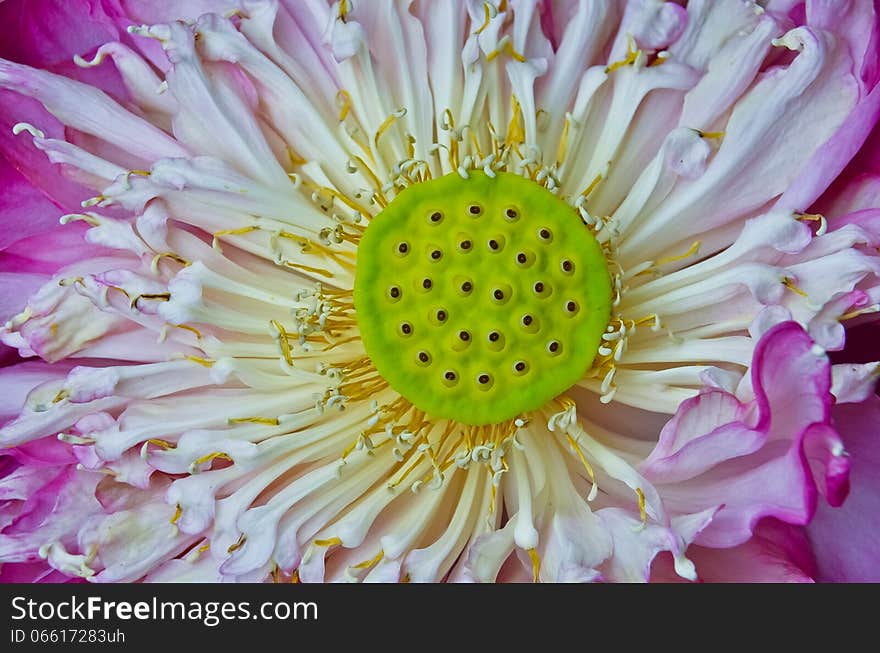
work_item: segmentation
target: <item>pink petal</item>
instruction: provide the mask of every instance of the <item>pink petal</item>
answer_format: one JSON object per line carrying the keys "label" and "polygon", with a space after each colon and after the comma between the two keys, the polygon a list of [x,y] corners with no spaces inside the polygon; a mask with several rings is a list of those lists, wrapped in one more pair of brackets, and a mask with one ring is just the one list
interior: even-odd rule
{"label": "pink petal", "polygon": [[[700,582],[813,582],[815,566],[811,549],[802,529],[771,519],[761,521],[752,538],[739,546],[723,549],[714,549],[695,545],[688,548],[687,555],[695,564]],[[652,566],[652,582],[682,581],[672,570],[672,558],[667,554],[660,554]]]}
{"label": "pink petal", "polygon": [[819,507],[813,520],[806,528],[816,556],[818,569],[818,579],[827,581],[850,582],[880,581],[880,485],[877,481],[880,477],[880,398],[875,396],[861,404],[843,404],[835,407],[833,413],[835,424],[842,434],[852,467],[850,495],[841,508]]}

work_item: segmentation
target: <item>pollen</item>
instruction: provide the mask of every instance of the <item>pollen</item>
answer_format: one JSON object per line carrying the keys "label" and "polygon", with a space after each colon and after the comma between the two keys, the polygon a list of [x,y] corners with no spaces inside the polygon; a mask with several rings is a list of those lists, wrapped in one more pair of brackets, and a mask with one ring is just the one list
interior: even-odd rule
{"label": "pollen", "polygon": [[393,389],[429,416],[475,426],[501,423],[538,408],[573,386],[592,365],[611,314],[612,289],[604,251],[571,206],[532,180],[504,171],[493,177],[474,171],[465,179],[455,173],[408,187],[374,218],[360,240],[354,294],[357,321],[366,352],[378,372]]}

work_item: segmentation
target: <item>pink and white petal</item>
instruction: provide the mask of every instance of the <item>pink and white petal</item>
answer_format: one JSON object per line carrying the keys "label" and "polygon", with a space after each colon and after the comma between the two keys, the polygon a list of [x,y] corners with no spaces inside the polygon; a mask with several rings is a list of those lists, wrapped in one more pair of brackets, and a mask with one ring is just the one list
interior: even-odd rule
{"label": "pink and white petal", "polygon": [[674,567],[677,575],[692,580],[697,579],[692,563],[686,556],[686,551],[693,540],[712,520],[718,508],[710,508],[691,515],[682,515],[673,519],[669,528],[654,524],[643,525],[638,516],[617,508],[603,508],[596,512],[612,538],[614,554],[599,568],[608,580],[620,582],[646,582],[650,579],[652,562],[661,551],[669,551],[674,559]]}
{"label": "pink and white petal", "polygon": [[[735,218],[755,211],[783,193],[801,172],[799,167],[790,165],[791,160],[806,161],[837,131],[858,101],[857,85],[847,71],[852,67],[847,53],[828,35],[805,28],[798,28],[787,33],[777,42],[798,54],[788,67],[769,69],[736,105],[731,114],[721,146],[704,174],[695,182],[677,187],[643,226],[620,245],[619,255],[622,260],[644,261],[675,243],[677,230],[673,225],[686,223],[693,234],[722,226]],[[768,147],[769,143],[784,143],[786,147]],[[795,134],[809,134],[809,138],[797,138]]]}
{"label": "pink and white petal", "polygon": [[147,163],[163,157],[187,156],[187,150],[167,134],[147,121],[131,113],[102,91],[94,87],[74,81],[66,77],[0,59],[0,87],[34,98],[43,104],[49,112],[66,125],[128,153],[135,153]]}
{"label": "pink and white petal", "polygon": [[48,382],[63,379],[70,369],[70,365],[66,363],[51,366],[41,362],[23,362],[16,365],[0,369],[0,424],[18,415],[21,411],[31,390],[40,385]]}

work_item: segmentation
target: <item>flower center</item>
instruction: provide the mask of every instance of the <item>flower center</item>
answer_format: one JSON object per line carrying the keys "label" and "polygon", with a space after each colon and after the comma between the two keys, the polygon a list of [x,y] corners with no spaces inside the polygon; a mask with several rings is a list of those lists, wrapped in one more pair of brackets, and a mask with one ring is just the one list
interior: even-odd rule
{"label": "flower center", "polygon": [[539,407],[575,384],[591,366],[610,316],[611,287],[603,250],[570,206],[533,181],[511,173],[499,173],[494,177],[472,171],[466,180],[455,173],[406,188],[373,219],[360,241],[354,295],[357,319],[364,346],[375,367],[393,389],[431,417],[448,419],[475,426],[498,423]]}

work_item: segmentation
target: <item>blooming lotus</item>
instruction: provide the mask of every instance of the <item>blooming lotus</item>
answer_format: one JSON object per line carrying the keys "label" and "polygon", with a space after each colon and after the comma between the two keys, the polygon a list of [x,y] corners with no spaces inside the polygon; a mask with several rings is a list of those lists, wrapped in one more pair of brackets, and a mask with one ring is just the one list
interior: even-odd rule
{"label": "blooming lotus", "polygon": [[413,581],[878,580],[878,347],[871,334],[880,303],[880,183],[870,137],[880,111],[877,19],[872,1],[592,0],[219,1],[9,0],[1,4],[2,204],[3,427],[0,431],[0,578],[11,581]]}

